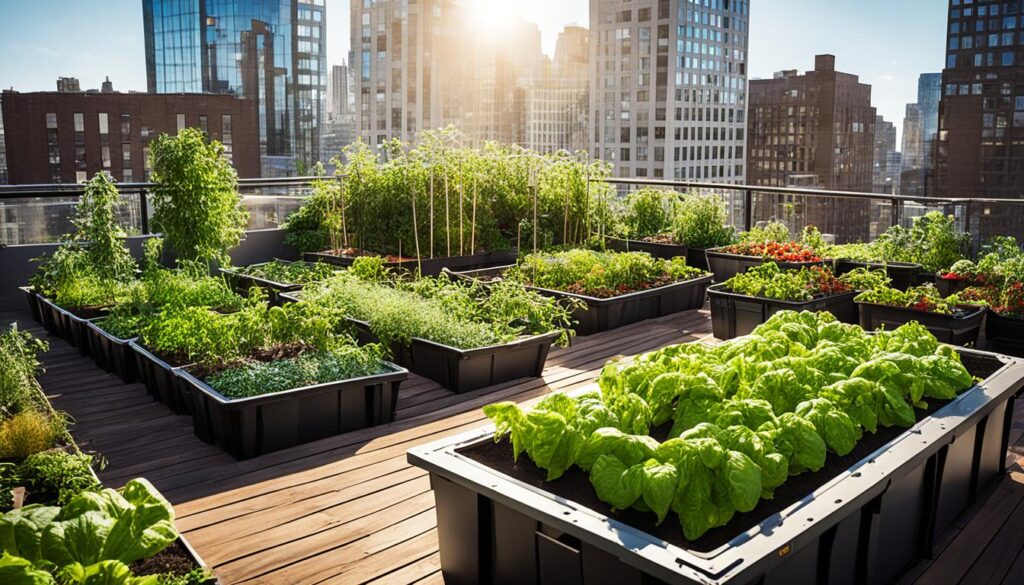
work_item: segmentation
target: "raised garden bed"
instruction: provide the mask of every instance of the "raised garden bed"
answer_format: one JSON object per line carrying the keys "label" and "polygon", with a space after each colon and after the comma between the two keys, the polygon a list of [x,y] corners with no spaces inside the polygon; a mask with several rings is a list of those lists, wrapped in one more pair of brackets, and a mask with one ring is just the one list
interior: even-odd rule
{"label": "raised garden bed", "polygon": [[94,362],[101,368],[116,375],[126,383],[133,383],[137,378],[137,361],[135,352],[129,344],[137,338],[122,339],[112,335],[103,329],[103,319],[96,319],[88,322],[87,327],[87,340]]}
{"label": "raised garden bed", "polygon": [[618,252],[645,252],[656,258],[669,259],[677,257],[687,257],[687,265],[697,266],[689,262],[688,249],[686,245],[665,243],[651,242],[640,240],[633,240],[611,237],[605,237],[607,247]]}
{"label": "raised garden bed", "polygon": [[[600,298],[531,286],[525,287],[551,297],[576,299],[584,303],[585,307],[574,309],[572,317],[577,324],[574,328],[577,335],[584,336],[606,331],[643,321],[685,311],[697,309],[703,306],[706,291],[712,280],[712,275],[708,274],[697,278],[607,298]],[[458,277],[485,280],[501,276],[509,267],[501,267],[451,273]]]}
{"label": "raised garden bed", "polygon": [[932,412],[910,429],[883,429],[862,439],[855,451],[844,457],[831,456],[823,470],[794,477],[775,490],[774,500],[762,500],[757,508],[689,543],[673,519],[656,527],[650,515],[627,512],[610,513],[583,476],[585,492],[570,472],[555,482],[543,483],[544,475],[525,457],[513,466],[509,443],[494,444],[492,426],[410,450],[409,462],[429,471],[436,502],[441,567],[446,583],[458,585],[473,583],[700,583],[704,584],[793,583],[886,583],[908,564],[930,553],[935,537],[973,501],[979,489],[1003,472],[1014,395],[1024,386],[1024,368],[1018,362],[970,350],[959,350],[969,372],[985,380],[946,404],[933,403]]}
{"label": "raised garden bed", "polygon": [[[476,269],[509,264],[516,261],[517,253],[513,251],[502,252],[488,252],[470,255],[428,258],[423,258],[418,262],[414,259],[385,263],[386,267],[394,269],[403,269],[415,272],[419,266],[421,276],[437,276],[446,268],[455,271]],[[356,257],[339,255],[330,252],[304,253],[303,260],[309,262],[319,261],[343,267],[351,266]]]}
{"label": "raised garden bed", "polygon": [[194,433],[208,443],[218,442],[226,452],[241,460],[347,432],[394,421],[399,387],[408,375],[408,370],[388,363],[393,372],[321,384],[263,395],[237,399],[225,397],[189,372],[191,367],[176,368],[173,373],[187,389],[192,405]]}
{"label": "raised garden bed", "polygon": [[980,282],[967,279],[958,279],[944,278],[938,275],[933,275],[935,285],[939,292],[944,298],[961,292],[972,286],[979,286]]}
{"label": "raised garden bed", "polygon": [[32,319],[38,323],[42,323],[42,316],[40,310],[39,296],[32,287],[25,286],[27,287],[18,287],[25,295]]}
{"label": "raised garden bed", "polygon": [[171,365],[142,346],[135,341],[129,341],[129,345],[135,354],[137,372],[139,379],[146,387],[148,392],[157,401],[165,405],[178,415],[186,415],[191,414],[192,402],[188,385],[180,383],[179,378],[174,372],[175,366]]}
{"label": "raised garden bed", "polygon": [[881,262],[873,262],[843,259],[838,259],[835,263],[835,275],[840,276],[858,268],[866,268],[872,270],[884,270],[892,281],[891,286],[898,289],[905,290],[915,285],[917,277],[922,268],[920,264],[891,262],[887,263]]}
{"label": "raised garden bed", "polygon": [[[280,304],[280,294],[301,290],[305,284],[297,283],[276,282],[272,280],[245,273],[250,270],[266,266],[272,263],[261,263],[245,267],[220,268],[221,273],[236,292],[244,296],[248,294],[249,290],[254,287],[260,288],[267,292],[270,304]],[[311,262],[295,262],[294,264],[302,264],[306,266],[313,266]]]}
{"label": "raised garden bed", "polygon": [[961,346],[976,343],[987,310],[983,307],[967,307],[957,314],[950,315],[923,311],[912,308],[891,306],[873,303],[857,302],[859,314],[859,325],[869,331],[884,328],[889,331],[911,321],[916,321],[927,328],[940,342]]}
{"label": "raised garden bed", "polygon": [[725,288],[723,283],[709,287],[707,291],[710,303],[713,335],[722,341],[749,334],[759,325],[765,322],[773,315],[780,311],[788,310],[797,311],[829,311],[841,322],[854,324],[858,322],[857,308],[853,301],[857,291],[817,298],[809,301],[799,302],[777,300],[734,293]]}
{"label": "raised garden bed", "polygon": [[985,340],[990,350],[1019,357],[1024,357],[1024,319],[1001,316],[990,309],[985,319]]}
{"label": "raised garden bed", "polygon": [[776,263],[780,269],[796,269],[819,265],[824,265],[824,261],[808,262],[787,262],[771,260],[758,256],[750,256],[727,253],[723,248],[714,248],[706,250],[708,268],[714,275],[715,283],[721,283],[738,274],[744,272],[750,268],[770,261]]}

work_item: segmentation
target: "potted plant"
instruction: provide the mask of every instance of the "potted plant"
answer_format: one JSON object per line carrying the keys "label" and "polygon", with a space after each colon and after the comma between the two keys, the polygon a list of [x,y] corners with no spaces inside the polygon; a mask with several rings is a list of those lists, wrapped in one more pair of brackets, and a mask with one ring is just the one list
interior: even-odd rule
{"label": "potted plant", "polygon": [[499,280],[521,283],[529,289],[554,298],[570,300],[576,304],[571,317],[576,323],[574,329],[578,335],[589,335],[649,319],[698,308],[703,305],[705,292],[711,279],[710,274],[687,265],[684,258],[678,257],[668,260],[653,258],[644,252],[601,252],[583,249],[573,249],[561,252],[529,254],[514,266],[456,273],[460,276],[485,282]]}
{"label": "potted plant", "polygon": [[684,195],[677,209],[673,227],[674,238],[687,246],[687,264],[703,270],[709,270],[706,252],[708,249],[720,247],[734,243],[737,238],[735,230],[728,222],[728,216],[726,204],[722,197],[716,194],[702,194],[694,192]]}
{"label": "potted plant", "polygon": [[324,323],[354,323],[362,343],[380,343],[388,348],[394,362],[455,392],[462,393],[520,378],[540,375],[552,344],[568,345],[571,334],[570,310],[564,304],[530,291],[511,281],[492,288],[445,277],[406,279],[389,271],[379,258],[363,258],[349,270],[297,293],[281,295],[285,300],[298,301],[311,315],[320,315]]}
{"label": "potted plant", "polygon": [[895,327],[913,321],[919,322],[942,342],[962,346],[976,342],[986,311],[985,306],[972,303],[958,295],[943,298],[933,284],[927,284],[903,291],[887,287],[881,287],[861,292],[853,301],[858,305],[860,324],[866,331]]}
{"label": "potted plant", "polygon": [[[942,528],[971,502],[964,496],[998,476],[1005,456],[1000,441],[990,450],[980,449],[978,426],[983,419],[996,423],[995,436],[1008,434],[1007,403],[1022,378],[1022,367],[992,355],[962,349],[963,358],[915,324],[872,336],[855,326],[838,324],[830,314],[782,312],[761,326],[753,335],[712,347],[697,343],[674,346],[605,367],[594,390],[548,396],[528,409],[506,402],[484,408],[494,425],[410,450],[409,462],[430,472],[436,504],[441,568],[444,579],[456,582],[529,582],[562,578],[569,582],[631,581],[741,583],[824,579],[833,583],[856,572],[870,582],[886,582],[922,554],[921,539]],[[986,380],[975,386],[973,375]]]}
{"label": "potted plant", "polygon": [[857,309],[853,302],[858,285],[864,286],[863,280],[868,277],[875,284],[887,282],[883,273],[852,272],[838,278],[826,267],[816,266],[784,270],[773,263],[766,263],[752,268],[708,289],[711,311],[713,333],[716,338],[725,340],[748,334],[776,313],[784,310],[805,311],[828,311],[843,323],[857,323]]}

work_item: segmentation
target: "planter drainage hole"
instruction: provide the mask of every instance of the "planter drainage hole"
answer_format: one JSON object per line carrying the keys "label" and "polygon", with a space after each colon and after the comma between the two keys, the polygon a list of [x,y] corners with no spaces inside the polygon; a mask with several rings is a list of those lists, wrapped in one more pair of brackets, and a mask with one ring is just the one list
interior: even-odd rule
{"label": "planter drainage hole", "polygon": [[834,503],[837,504],[841,504],[843,500],[841,499],[836,499]]}
{"label": "planter drainage hole", "polygon": [[814,519],[812,518],[808,518],[805,520],[809,523],[815,522],[814,521]]}
{"label": "planter drainage hole", "polygon": [[857,471],[852,474],[852,477],[861,477],[861,472]]}
{"label": "planter drainage hole", "polygon": [[569,511],[565,511],[564,510],[563,515],[567,516],[571,514],[570,513]]}

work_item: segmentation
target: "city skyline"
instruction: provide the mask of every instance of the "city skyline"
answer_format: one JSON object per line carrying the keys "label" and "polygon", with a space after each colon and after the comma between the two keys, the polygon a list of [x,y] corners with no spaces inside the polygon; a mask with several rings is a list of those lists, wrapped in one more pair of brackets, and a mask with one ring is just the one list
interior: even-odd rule
{"label": "city skyline", "polygon": [[[941,71],[944,57],[946,5],[940,2],[917,0],[893,4],[878,0],[853,3],[802,0],[756,0],[751,2],[750,79],[768,78],[781,69],[811,70],[815,53],[830,53],[872,87],[872,101],[881,116],[895,124],[901,141],[905,104],[916,102],[918,74]],[[0,47],[9,57],[0,64],[0,87],[24,91],[54,91],[57,76],[79,77],[83,89],[97,88],[107,75],[118,91],[146,91],[146,83],[141,0],[113,0],[103,3],[113,34],[95,35],[93,30],[77,26],[95,14],[95,2],[74,3],[46,0],[25,4],[0,0]],[[544,53],[552,57],[558,33],[569,24],[589,25],[589,0],[523,1],[511,6],[498,0],[471,0],[481,11],[503,17],[514,15],[539,25]],[[349,1],[327,0],[327,67],[346,60],[350,46]],[[484,18],[481,25],[496,24],[501,18]],[[792,32],[803,34],[802,42],[792,43]]]}

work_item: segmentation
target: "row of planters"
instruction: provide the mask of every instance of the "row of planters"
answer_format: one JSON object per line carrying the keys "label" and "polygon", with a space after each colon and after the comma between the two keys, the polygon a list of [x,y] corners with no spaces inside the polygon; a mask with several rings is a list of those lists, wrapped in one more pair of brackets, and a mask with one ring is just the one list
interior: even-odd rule
{"label": "row of planters", "polygon": [[713,346],[697,343],[666,347],[632,360],[606,364],[593,390],[547,396],[527,410],[509,402],[483,408],[494,425],[411,450],[407,459],[430,473],[436,504],[441,567],[446,583],[748,583],[885,583],[933,548],[942,533],[988,483],[1003,472],[1014,397],[1024,386],[1024,365],[1010,358],[942,345],[918,322],[874,334],[837,320],[830,312],[780,311],[745,337]]}
{"label": "row of planters", "polygon": [[92,455],[81,452],[68,431],[67,417],[53,410],[35,377],[41,370],[38,354],[46,349],[46,343],[12,326],[0,333],[0,489],[0,581],[5,583],[72,584],[198,585],[215,583],[215,579],[174,526],[174,511],[170,504],[144,479],[131,480],[120,490],[104,489],[92,468],[100,462]]}

